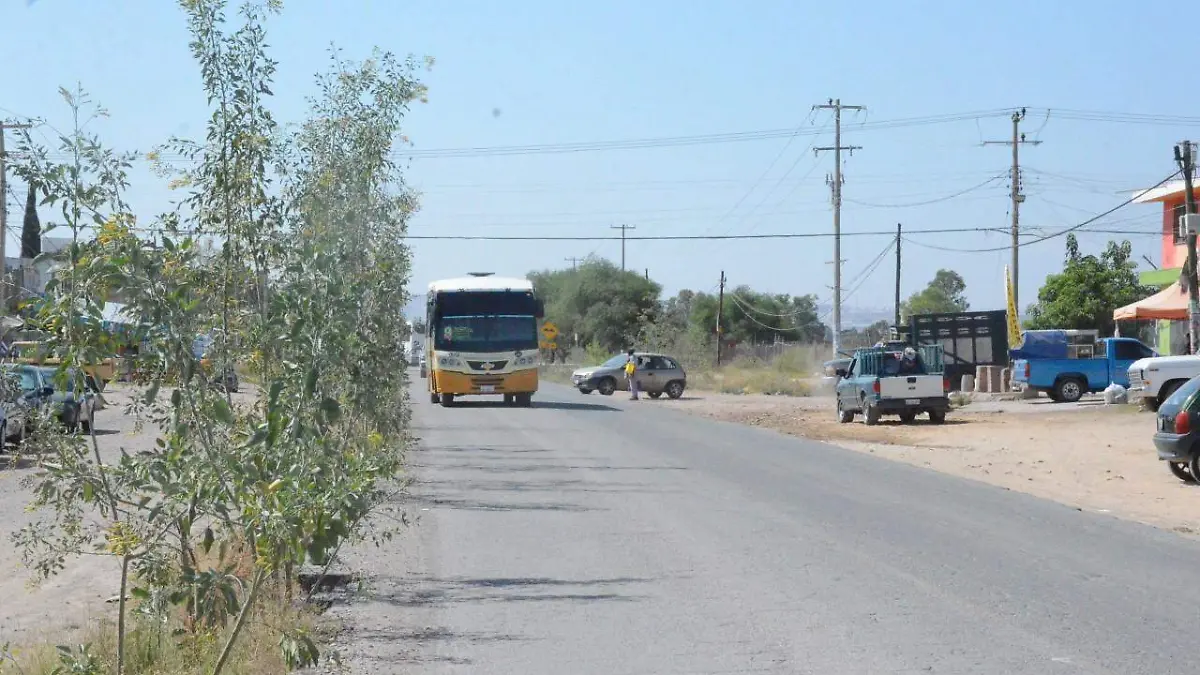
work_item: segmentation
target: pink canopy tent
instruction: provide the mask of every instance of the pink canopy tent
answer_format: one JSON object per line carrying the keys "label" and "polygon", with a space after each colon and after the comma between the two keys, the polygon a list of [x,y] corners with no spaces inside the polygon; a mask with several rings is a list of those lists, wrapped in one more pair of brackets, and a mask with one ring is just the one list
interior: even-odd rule
{"label": "pink canopy tent", "polygon": [[1188,295],[1185,287],[1177,281],[1163,290],[1154,295],[1139,301],[1117,309],[1113,313],[1114,320],[1119,321],[1144,320],[1188,320]]}

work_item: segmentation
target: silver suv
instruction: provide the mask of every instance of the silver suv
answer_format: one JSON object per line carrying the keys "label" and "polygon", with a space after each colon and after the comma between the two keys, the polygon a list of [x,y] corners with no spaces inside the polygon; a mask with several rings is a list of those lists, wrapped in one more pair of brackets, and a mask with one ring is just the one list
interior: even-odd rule
{"label": "silver suv", "polygon": [[[661,354],[642,352],[635,352],[634,357],[638,360],[635,376],[640,392],[644,392],[652,398],[658,398],[665,393],[669,398],[676,399],[681,397],[686,387],[686,373],[675,359]],[[572,375],[572,383],[582,394],[589,394],[593,391],[597,391],[603,395],[611,395],[616,391],[627,391],[629,387],[624,372],[624,367],[628,357],[624,354],[617,354],[598,366],[583,368],[574,371]]]}

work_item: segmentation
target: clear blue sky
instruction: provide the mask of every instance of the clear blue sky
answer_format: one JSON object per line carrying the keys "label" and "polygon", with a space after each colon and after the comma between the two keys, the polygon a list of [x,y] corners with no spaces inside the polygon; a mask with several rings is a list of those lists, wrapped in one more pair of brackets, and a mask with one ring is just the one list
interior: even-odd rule
{"label": "clear blue sky", "polygon": [[[843,231],[953,227],[1005,227],[1009,221],[1006,177],[956,199],[910,208],[867,207],[852,202],[911,203],[951,195],[1008,170],[1008,148],[978,142],[1009,137],[1011,123],[1000,117],[925,126],[855,130],[856,123],[1020,106],[1179,115],[1193,114],[1199,95],[1171,65],[1187,52],[1169,41],[1180,10],[1176,3],[1060,2],[860,2],[856,3],[627,1],[596,3],[285,0],[284,14],[269,23],[273,54],[280,62],[275,111],[281,122],[298,120],[331,41],[356,58],[373,47],[436,57],[428,103],[413,110],[406,131],[418,149],[563,143],[826,126],[828,113],[811,116],[811,106],[832,97],[869,107],[866,115],[847,114],[845,142],[865,147],[845,160]],[[407,177],[424,195],[412,234],[611,235],[610,224],[635,223],[637,234],[824,232],[832,229],[826,176],[833,157],[805,152],[813,136],[748,142],[616,151],[412,160]],[[66,128],[56,87],[79,82],[113,114],[94,128],[114,147],[147,151],[172,134],[201,135],[207,114],[181,11],[165,0],[0,0],[0,37],[10,66],[0,73],[0,116],[38,116]],[[1172,172],[1171,145],[1182,138],[1200,138],[1200,127],[1080,121],[1031,112],[1022,128],[1045,143],[1022,150],[1027,197],[1023,223],[1051,229],[1075,223]],[[832,241],[812,240],[630,242],[627,263],[662,283],[667,291],[714,288],[722,268],[731,282],[773,292],[830,294]],[[593,253],[620,260],[617,242],[415,242],[414,290],[434,279],[476,270],[519,275]],[[920,289],[939,266],[962,272],[973,308],[1003,308],[1003,253],[955,254],[905,244],[904,295]],[[1032,302],[1045,275],[1059,269],[1064,245],[1060,238],[1022,250],[1021,304]],[[1158,210],[1137,205],[1114,214],[1112,228],[1146,231],[1129,239],[1157,263]],[[893,266],[890,257],[848,298],[847,307],[890,308]],[[165,208],[170,197],[162,182],[140,168],[130,197],[144,219]],[[851,279],[887,245],[886,237],[844,239],[845,276]],[[913,235],[913,241],[962,248],[1005,245],[1005,234]],[[1112,234],[1082,236],[1084,249],[1097,252]],[[25,187],[16,183],[9,213],[18,220]],[[832,133],[815,140],[831,146]]]}

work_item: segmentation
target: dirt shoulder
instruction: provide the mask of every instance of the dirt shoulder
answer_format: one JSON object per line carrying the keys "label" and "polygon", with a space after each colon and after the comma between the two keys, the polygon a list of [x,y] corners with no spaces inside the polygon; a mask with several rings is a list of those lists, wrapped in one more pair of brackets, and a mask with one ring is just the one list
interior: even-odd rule
{"label": "dirt shoulder", "polygon": [[795,398],[698,393],[678,400],[660,403],[709,418],[768,428],[1027,493],[1091,511],[1106,513],[1189,534],[1200,534],[1200,512],[1195,507],[1200,496],[1200,486],[1184,484],[1170,474],[1165,464],[1157,459],[1151,440],[1155,416],[1126,405],[1105,406],[1094,400],[1074,405],[1037,402],[976,402],[950,413],[946,424],[938,427],[923,420],[908,426],[888,418],[873,428],[862,423],[840,424],[835,418],[832,397]]}

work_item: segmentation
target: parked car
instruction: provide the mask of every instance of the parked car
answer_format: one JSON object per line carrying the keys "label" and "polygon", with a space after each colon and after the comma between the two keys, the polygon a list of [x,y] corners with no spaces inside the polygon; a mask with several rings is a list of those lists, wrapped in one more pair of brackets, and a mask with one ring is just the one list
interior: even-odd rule
{"label": "parked car", "polygon": [[419,376],[422,378],[427,378],[428,374],[427,361],[426,353],[422,351],[419,356]]}
{"label": "parked car", "polygon": [[847,372],[853,357],[844,357],[826,361],[823,365],[823,374],[820,385],[821,391],[831,394],[836,393],[836,386],[842,376],[838,374]]}
{"label": "parked car", "polygon": [[213,386],[223,388],[231,392],[238,392],[240,384],[234,365],[229,365],[225,368],[223,373],[215,373],[216,367],[214,360],[215,355],[211,353],[212,348],[215,343],[213,338],[209,335],[200,335],[195,338],[192,347],[193,355],[200,362],[201,370],[208,375]]}
{"label": "parked car", "polygon": [[1158,408],[1156,418],[1156,429],[1153,440],[1159,459],[1166,462],[1172,474],[1185,482],[1196,482],[1200,472],[1200,394],[1200,377],[1189,379],[1174,391]]}
{"label": "parked car", "polygon": [[[676,399],[680,398],[686,388],[686,373],[676,360],[663,354],[635,352],[634,357],[638,361],[635,376],[639,390],[654,398],[658,398],[665,393],[669,398]],[[572,373],[572,383],[582,394],[589,394],[595,391],[607,396],[617,391],[628,391],[629,386],[624,374],[624,367],[628,358],[627,354],[617,354],[598,366],[578,369]]]}
{"label": "parked car", "polygon": [[1140,400],[1149,410],[1156,410],[1181,386],[1193,377],[1200,376],[1200,355],[1178,355],[1174,356],[1151,357],[1140,359],[1131,364],[1127,371],[1129,383],[1128,393],[1131,401]]}
{"label": "parked car", "polygon": [[896,351],[897,347],[875,347],[857,350],[848,368],[837,373],[843,377],[836,386],[836,403],[838,420],[842,423],[851,423],[857,414],[862,414],[867,425],[877,424],[883,415],[897,415],[904,424],[912,423],[918,414],[927,414],[932,423],[941,424],[950,408],[948,395],[949,383],[943,376],[943,359],[940,345],[922,345],[915,355],[916,368],[914,372],[903,372],[901,365],[903,350]]}
{"label": "parked car", "polygon": [[96,412],[96,397],[94,391],[85,383],[82,387],[78,386],[78,374],[73,370],[69,370],[61,376],[57,368],[41,366],[40,371],[44,381],[52,389],[49,404],[54,406],[56,415],[62,424],[72,431],[79,429],[86,433],[91,433]]}
{"label": "parked car", "polygon": [[1134,361],[1157,355],[1155,351],[1134,338],[1102,338],[1089,342],[1071,342],[1069,331],[1025,331],[1020,347],[1010,350],[1013,360],[1013,383],[1016,389],[1031,389],[1046,393],[1053,400],[1059,402],[1077,402],[1085,393],[1102,391],[1114,383],[1127,388],[1130,384],[1128,372]]}
{"label": "parked car", "polygon": [[11,394],[3,403],[5,417],[0,435],[4,440],[23,437],[28,430],[31,417],[39,407],[47,405],[53,393],[52,388],[47,384],[38,367],[22,364],[5,364],[0,367],[0,375],[13,378]]}

